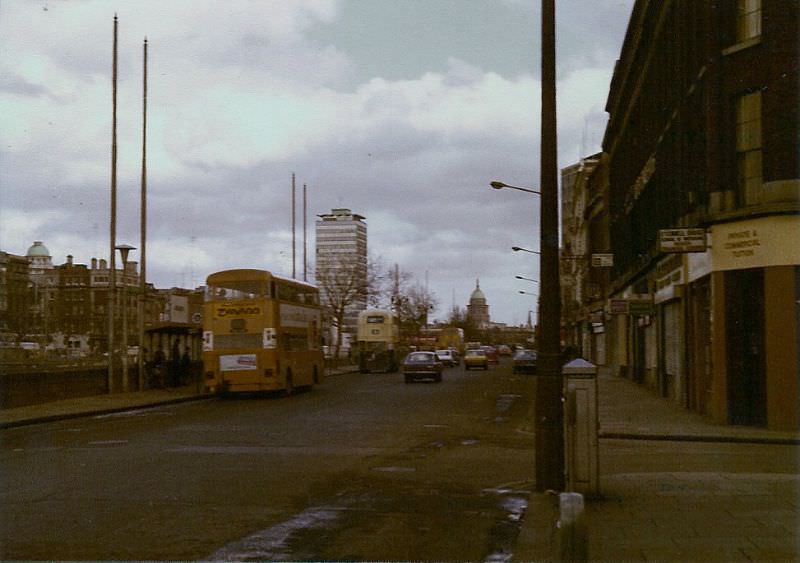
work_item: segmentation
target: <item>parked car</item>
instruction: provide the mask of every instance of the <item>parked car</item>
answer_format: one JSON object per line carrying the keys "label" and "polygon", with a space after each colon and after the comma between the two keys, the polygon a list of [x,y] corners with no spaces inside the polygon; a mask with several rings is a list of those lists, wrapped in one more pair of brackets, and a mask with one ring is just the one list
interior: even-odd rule
{"label": "parked car", "polygon": [[488,367],[488,359],[483,349],[470,349],[465,352],[464,359],[464,363],[465,369],[481,368],[487,371]]}
{"label": "parked car", "polygon": [[498,354],[501,356],[512,356],[512,352],[511,348],[507,345],[501,345],[497,347]]}
{"label": "parked car", "polygon": [[488,363],[493,364],[499,364],[499,357],[496,347],[487,345],[482,347],[485,354],[487,358]]}
{"label": "parked car", "polygon": [[537,356],[535,351],[528,349],[523,349],[516,352],[513,358],[513,373],[535,373],[537,366]]}
{"label": "parked car", "polygon": [[441,349],[435,351],[436,356],[443,365],[447,367],[451,367],[456,366],[457,362],[456,358],[451,350],[447,349]]}
{"label": "parked car", "polygon": [[408,354],[403,363],[403,371],[406,384],[421,379],[432,379],[436,382],[442,382],[442,377],[443,365],[434,352],[426,351],[416,351]]}

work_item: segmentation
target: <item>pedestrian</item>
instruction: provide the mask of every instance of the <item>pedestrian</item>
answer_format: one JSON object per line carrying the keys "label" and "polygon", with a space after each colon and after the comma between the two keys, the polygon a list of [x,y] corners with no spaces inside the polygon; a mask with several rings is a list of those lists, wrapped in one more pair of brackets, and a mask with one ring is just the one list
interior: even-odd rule
{"label": "pedestrian", "polygon": [[166,360],[164,352],[160,346],[155,353],[152,363],[152,381],[151,386],[159,388],[165,388],[165,379],[164,375]]}
{"label": "pedestrian", "polygon": [[176,339],[173,343],[171,351],[170,374],[170,384],[176,387],[180,385],[180,351],[178,342]]}
{"label": "pedestrian", "polygon": [[189,347],[186,347],[182,356],[181,355],[180,370],[180,378],[183,385],[188,384],[190,381],[191,362],[190,351]]}

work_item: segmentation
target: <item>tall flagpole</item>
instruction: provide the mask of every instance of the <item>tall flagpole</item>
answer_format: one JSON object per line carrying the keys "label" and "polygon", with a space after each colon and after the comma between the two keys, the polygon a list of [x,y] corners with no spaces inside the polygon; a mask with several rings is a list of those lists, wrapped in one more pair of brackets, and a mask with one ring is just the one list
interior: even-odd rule
{"label": "tall flagpole", "polygon": [[303,280],[307,282],[308,281],[307,276],[307,187],[305,183],[303,186]]}
{"label": "tall flagpole", "polygon": [[113,28],[112,86],[112,133],[111,166],[110,222],[110,244],[108,310],[108,377],[107,386],[109,394],[113,392],[114,380],[115,343],[114,338],[114,312],[116,288],[116,269],[115,265],[116,239],[117,159],[117,65],[118,35],[118,19],[115,13]]}
{"label": "tall flagpole", "polygon": [[147,204],[146,143],[147,121],[147,85],[148,63],[148,42],[146,36],[143,45],[143,99],[141,182],[140,225],[140,245],[141,251],[140,264],[139,291],[137,303],[139,353],[138,354],[138,389],[143,391],[145,383],[144,364],[145,366],[144,351],[145,340],[144,335],[144,307],[146,296],[146,243],[147,221]]}
{"label": "tall flagpole", "polygon": [[295,174],[292,172],[292,197],[291,204],[292,208],[291,212],[292,222],[292,279],[296,279],[296,243],[295,239],[296,221],[296,214],[295,210],[296,206],[295,199],[296,201]]}

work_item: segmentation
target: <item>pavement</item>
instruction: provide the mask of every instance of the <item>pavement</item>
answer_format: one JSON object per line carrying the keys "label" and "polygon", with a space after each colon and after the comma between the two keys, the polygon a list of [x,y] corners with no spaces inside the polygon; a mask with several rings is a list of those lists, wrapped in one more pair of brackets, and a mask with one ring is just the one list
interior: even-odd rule
{"label": "pavement", "polygon": [[[599,494],[584,499],[585,540],[590,561],[800,561],[800,432],[779,432],[758,428],[721,425],[657,396],[654,392],[601,370],[598,376],[599,462]],[[70,418],[111,413],[172,403],[209,399],[192,386],[86,397],[0,410],[0,429]],[[559,493],[531,493],[514,549],[506,561],[559,561]],[[355,371],[354,366],[328,371],[328,376]]]}
{"label": "pavement", "polygon": [[[210,395],[202,393],[196,384],[183,386],[130,392],[124,392],[75,398],[0,410],[0,429],[10,428],[72,418],[103,415],[167,404],[211,399]],[[326,370],[326,376],[329,376],[357,371],[357,366],[345,366]]]}
{"label": "pavement", "polygon": [[[599,436],[599,493],[584,499],[585,548],[591,561],[800,561],[800,432],[779,432],[758,428],[723,425],[673,404],[652,391],[601,369],[597,379]],[[533,492],[512,557],[513,561],[559,561],[559,494]]]}

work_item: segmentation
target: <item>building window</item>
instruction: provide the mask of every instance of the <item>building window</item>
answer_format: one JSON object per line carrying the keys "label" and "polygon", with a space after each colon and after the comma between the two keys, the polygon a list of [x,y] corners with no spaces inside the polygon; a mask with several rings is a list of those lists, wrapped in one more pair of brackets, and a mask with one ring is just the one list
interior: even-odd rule
{"label": "building window", "polygon": [[737,41],[741,42],[761,36],[761,0],[737,0]]}
{"label": "building window", "polygon": [[760,202],[760,190],[762,182],[762,146],[761,123],[761,92],[756,92],[739,97],[737,102],[736,133],[737,169],[737,181],[739,194],[743,204],[754,204]]}

